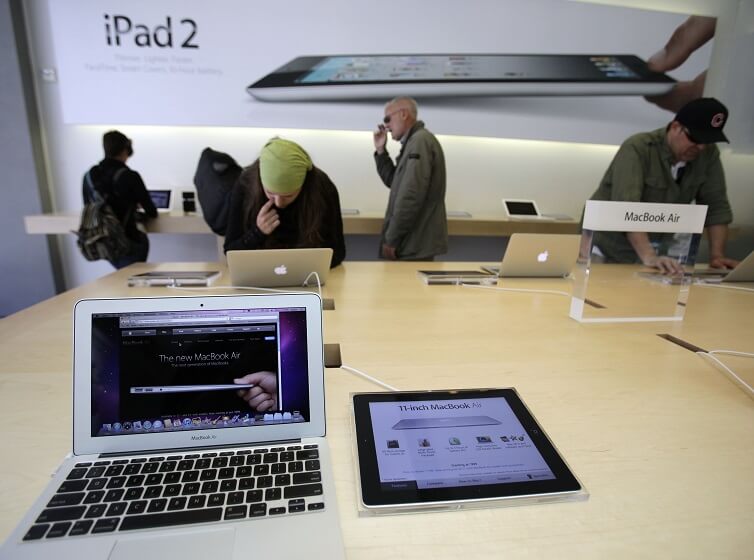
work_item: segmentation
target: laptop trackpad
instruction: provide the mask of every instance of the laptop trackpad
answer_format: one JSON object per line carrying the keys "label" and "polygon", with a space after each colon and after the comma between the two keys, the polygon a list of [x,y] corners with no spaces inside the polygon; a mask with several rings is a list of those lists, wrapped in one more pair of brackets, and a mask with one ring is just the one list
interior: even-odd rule
{"label": "laptop trackpad", "polygon": [[213,530],[204,529],[191,533],[150,536],[146,535],[133,538],[126,537],[117,541],[109,557],[110,560],[165,560],[169,558],[179,558],[183,560],[206,560],[210,554],[213,558],[232,558],[235,536],[235,528],[226,528]]}

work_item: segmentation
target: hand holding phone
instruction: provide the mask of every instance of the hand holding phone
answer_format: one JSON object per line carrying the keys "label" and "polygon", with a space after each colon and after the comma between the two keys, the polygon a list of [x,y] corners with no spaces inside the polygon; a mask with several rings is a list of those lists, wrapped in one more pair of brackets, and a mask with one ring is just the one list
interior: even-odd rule
{"label": "hand holding phone", "polygon": [[384,152],[387,139],[387,130],[383,124],[379,124],[377,130],[373,133],[374,143],[375,148],[378,154],[380,154]]}

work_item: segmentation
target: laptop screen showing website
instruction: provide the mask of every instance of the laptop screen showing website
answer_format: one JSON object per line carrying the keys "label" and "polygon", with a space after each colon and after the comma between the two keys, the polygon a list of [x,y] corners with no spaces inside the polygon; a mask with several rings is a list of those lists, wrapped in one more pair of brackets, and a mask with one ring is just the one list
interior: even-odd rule
{"label": "laptop screen showing website", "polygon": [[306,308],[291,308],[203,310],[92,314],[92,438],[147,433],[257,426],[310,421],[306,319]]}

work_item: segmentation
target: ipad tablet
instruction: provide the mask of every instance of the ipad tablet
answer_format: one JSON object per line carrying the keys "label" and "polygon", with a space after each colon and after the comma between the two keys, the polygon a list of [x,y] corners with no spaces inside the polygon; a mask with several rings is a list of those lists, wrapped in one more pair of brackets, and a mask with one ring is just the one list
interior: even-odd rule
{"label": "ipad tablet", "polygon": [[361,393],[352,395],[361,490],[361,507],[372,513],[395,513],[409,509],[493,505],[586,498],[587,493],[513,388],[383,393]]}
{"label": "ipad tablet", "polygon": [[669,91],[676,82],[669,76],[651,71],[643,60],[633,55],[619,54],[480,54],[459,53],[431,54],[362,54],[308,55],[295,58],[248,86],[247,93],[262,101],[297,101],[387,99],[400,95],[428,97],[531,95],[657,95]]}

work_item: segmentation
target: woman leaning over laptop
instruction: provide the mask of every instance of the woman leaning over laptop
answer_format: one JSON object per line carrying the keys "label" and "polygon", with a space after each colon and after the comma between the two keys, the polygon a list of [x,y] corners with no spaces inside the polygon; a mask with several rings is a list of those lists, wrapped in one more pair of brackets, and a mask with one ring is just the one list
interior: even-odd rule
{"label": "woman leaning over laptop", "polygon": [[313,165],[310,156],[296,143],[276,137],[267,142],[257,160],[243,171],[232,193],[231,207],[223,250],[302,248],[333,248],[331,267],[338,266],[345,257],[345,246],[339,198],[336,187],[325,173]]}

